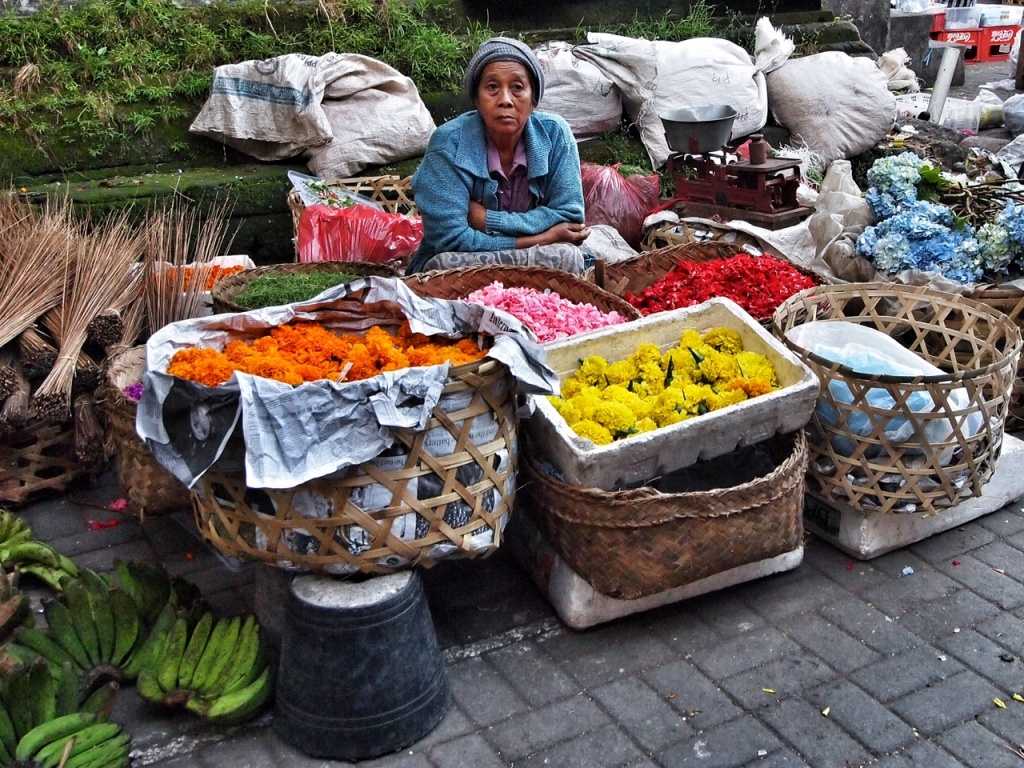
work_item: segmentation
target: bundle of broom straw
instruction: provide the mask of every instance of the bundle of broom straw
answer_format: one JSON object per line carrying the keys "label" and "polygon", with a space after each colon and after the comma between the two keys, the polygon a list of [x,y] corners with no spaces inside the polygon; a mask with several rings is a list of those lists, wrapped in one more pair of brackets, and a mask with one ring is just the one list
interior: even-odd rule
{"label": "bundle of broom straw", "polygon": [[88,339],[89,326],[98,315],[116,305],[120,298],[131,290],[135,277],[132,266],[143,255],[145,234],[131,226],[127,211],[108,217],[94,225],[85,223],[77,224],[62,265],[65,285],[65,292],[56,315],[49,315],[51,333],[58,327],[60,332],[58,358],[51,371],[35,390],[31,403],[43,421],[58,422],[70,418],[72,389],[80,354]]}
{"label": "bundle of broom straw", "polygon": [[198,207],[186,204],[175,198],[168,207],[151,212],[146,221],[145,284],[146,323],[149,335],[168,324],[199,316],[204,308],[204,288],[214,269],[213,258],[228,252],[237,230],[229,235],[228,226],[231,207],[226,201],[213,202],[205,216]]}

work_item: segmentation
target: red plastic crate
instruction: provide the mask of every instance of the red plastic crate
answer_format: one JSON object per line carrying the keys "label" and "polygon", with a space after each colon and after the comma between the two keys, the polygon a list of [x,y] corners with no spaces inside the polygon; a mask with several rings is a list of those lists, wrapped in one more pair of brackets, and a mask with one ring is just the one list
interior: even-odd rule
{"label": "red plastic crate", "polygon": [[964,53],[964,61],[967,63],[974,63],[979,61],[979,51],[981,40],[981,34],[983,30],[979,28],[971,29],[945,30],[941,33],[940,40],[966,46],[967,48]]}
{"label": "red plastic crate", "polygon": [[1007,27],[989,27],[981,28],[981,36],[978,49],[978,57],[980,61],[989,62],[1009,60],[1012,46],[1019,27],[1015,26]]}

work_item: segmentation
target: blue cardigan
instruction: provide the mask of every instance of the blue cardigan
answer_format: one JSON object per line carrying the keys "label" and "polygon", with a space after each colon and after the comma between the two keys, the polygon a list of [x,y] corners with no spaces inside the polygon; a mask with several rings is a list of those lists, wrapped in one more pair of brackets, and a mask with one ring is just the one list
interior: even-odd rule
{"label": "blue cardigan", "polygon": [[[418,251],[409,266],[409,273],[419,271],[434,254],[451,251],[468,252],[514,249],[516,237],[538,234],[561,222],[584,223],[584,204],[578,148],[568,125],[560,116],[534,111],[523,128],[530,190],[538,205],[526,213],[511,213],[498,210],[497,181],[490,178],[487,161],[485,126],[479,114],[475,109],[443,124],[433,134],[422,162],[412,178],[413,197],[423,223],[424,235]],[[485,234],[469,227],[467,216],[471,199],[479,202],[487,209]]]}

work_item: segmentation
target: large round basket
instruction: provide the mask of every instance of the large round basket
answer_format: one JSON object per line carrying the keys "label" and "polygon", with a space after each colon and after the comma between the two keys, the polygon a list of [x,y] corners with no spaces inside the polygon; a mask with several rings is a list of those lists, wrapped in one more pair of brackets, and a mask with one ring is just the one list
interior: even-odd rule
{"label": "large round basket", "polygon": [[[624,260],[604,265],[603,274],[599,268],[593,268],[586,273],[586,279],[602,285],[606,291],[625,297],[627,293],[638,294],[661,280],[682,261],[705,262],[722,258],[728,258],[745,253],[741,245],[728,242],[707,241],[682,244],[645,252]],[[791,266],[821,283],[821,278],[795,265]],[[771,318],[758,318],[763,326],[770,328]]]}
{"label": "large round basket", "polygon": [[740,248],[747,245],[760,247],[757,238],[747,233],[724,226],[702,218],[685,217],[676,222],[660,222],[645,229],[641,245],[643,251],[653,251],[671,246],[686,245],[698,242],[712,242],[728,244]]}
{"label": "large round basket", "polygon": [[[863,283],[838,286],[823,286],[798,293],[782,304],[773,317],[773,331],[817,374],[822,386],[810,425],[808,492],[827,502],[846,504],[858,510],[930,514],[982,493],[999,457],[1021,343],[1021,332],[1007,316],[979,302],[922,287],[907,287],[892,283]],[[880,330],[945,373],[938,375],[862,374],[792,343],[785,334],[797,325],[824,320],[842,320]]]}
{"label": "large round basket", "polygon": [[[411,177],[400,177],[396,175],[358,177],[326,181],[326,186],[339,187],[351,193],[363,196],[379,204],[388,212],[412,215],[417,215],[417,210],[412,197]],[[298,243],[299,223],[306,206],[297,190],[292,189],[287,196],[287,203],[292,215],[294,239],[296,250],[296,261],[298,258]]]}
{"label": "large round basket", "polygon": [[189,508],[190,500],[188,488],[156,461],[148,447],[136,433],[137,403],[124,394],[125,387],[141,381],[146,354],[146,346],[136,346],[114,353],[108,360],[106,375],[101,392],[107,418],[106,447],[114,459],[120,485],[132,512],[142,520],[148,515],[167,513]]}
{"label": "large round basket", "polygon": [[384,264],[339,261],[337,262],[311,262],[268,265],[245,270],[224,278],[215,284],[211,292],[214,314],[244,312],[250,309],[235,303],[234,299],[255,279],[267,275],[282,276],[318,272],[344,273],[360,276],[372,275],[390,277],[397,276],[396,269]]}
{"label": "large round basket", "polygon": [[444,557],[482,557],[497,549],[515,497],[518,454],[515,401],[511,377],[504,365],[488,358],[452,368],[440,399],[424,431],[394,430],[397,441],[388,453],[335,475],[283,490],[247,488],[243,474],[214,465],[200,477],[193,500],[198,525],[204,537],[224,555],[263,562],[287,569],[337,573],[386,573],[412,566],[429,567]]}
{"label": "large round basket", "polygon": [[569,485],[556,479],[526,451],[517,513],[526,513],[570,567],[602,595],[623,599],[636,599],[693,583],[714,574],[796,550],[802,545],[802,524],[807,448],[803,430],[774,436],[763,443],[775,467],[767,473],[732,487],[677,493],[663,493],[651,487],[613,492]]}
{"label": "large round basket", "polygon": [[552,291],[567,300],[580,304],[588,304],[605,313],[616,312],[628,320],[639,319],[639,311],[623,299],[604,290],[592,283],[565,271],[546,267],[505,265],[482,265],[466,268],[418,273],[401,278],[418,295],[431,298],[460,299],[497,281],[508,287],[532,288],[541,291]]}
{"label": "large round basket", "polygon": [[[1016,288],[991,285],[979,285],[971,292],[967,296],[1005,314],[1024,331],[1024,291]],[[1024,355],[1018,363],[1006,428],[1013,432],[1024,428]]]}

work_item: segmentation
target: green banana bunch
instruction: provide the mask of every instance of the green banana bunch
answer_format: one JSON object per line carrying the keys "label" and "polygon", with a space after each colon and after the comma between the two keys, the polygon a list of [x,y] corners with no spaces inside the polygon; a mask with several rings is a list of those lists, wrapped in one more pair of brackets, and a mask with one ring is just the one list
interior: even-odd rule
{"label": "green banana bunch", "polygon": [[140,621],[145,628],[153,626],[165,605],[170,601],[173,605],[193,609],[201,605],[201,597],[199,589],[193,584],[182,578],[170,576],[161,565],[138,561],[127,561],[119,559],[114,561],[114,571],[107,581],[112,585],[120,587],[134,599],[137,605]]}
{"label": "green banana bunch", "polygon": [[38,578],[56,591],[61,591],[64,580],[78,576],[78,569],[72,561],[49,544],[32,539],[32,530],[27,527],[22,519],[9,511],[0,509],[0,562],[6,570],[15,570]]}
{"label": "green banana bunch", "polygon": [[142,698],[172,707],[183,707],[207,719],[238,722],[254,715],[268,699],[272,688],[270,669],[266,662],[261,626],[254,616],[215,619],[211,612],[205,611],[191,628],[185,613],[179,612],[162,645],[140,672],[135,684]]}
{"label": "green banana bunch", "polygon": [[18,573],[9,575],[0,568],[0,643],[7,641],[15,628],[27,623],[30,617],[28,597],[18,591]]}
{"label": "green banana bunch", "polygon": [[11,654],[24,662],[39,658],[57,666],[67,665],[82,682],[82,688],[89,692],[107,680],[125,681],[132,678],[124,670],[133,652],[141,648],[146,636],[142,633],[136,602],[119,587],[111,587],[102,576],[84,568],[78,578],[66,581],[60,598],[43,600],[43,611],[47,626],[44,630],[21,626],[15,630],[10,647]]}
{"label": "green banana bunch", "polygon": [[[66,668],[53,666],[43,661],[37,661],[28,665],[20,667],[5,676],[0,683],[0,764],[9,765],[14,763],[22,740],[36,728],[65,716],[81,712],[79,680]],[[95,720],[101,719],[104,714],[93,711],[88,714]]]}
{"label": "green banana bunch", "polygon": [[130,738],[119,725],[102,721],[92,712],[76,712],[57,717],[36,726],[21,737],[16,746],[15,759],[20,764],[31,764],[37,768],[55,768],[61,764],[65,768],[84,768],[92,766],[118,768],[129,765]]}

